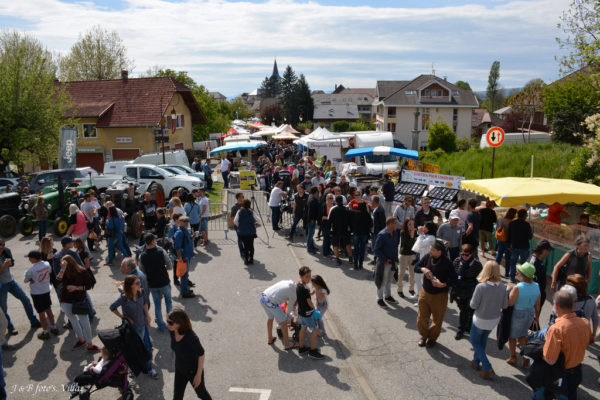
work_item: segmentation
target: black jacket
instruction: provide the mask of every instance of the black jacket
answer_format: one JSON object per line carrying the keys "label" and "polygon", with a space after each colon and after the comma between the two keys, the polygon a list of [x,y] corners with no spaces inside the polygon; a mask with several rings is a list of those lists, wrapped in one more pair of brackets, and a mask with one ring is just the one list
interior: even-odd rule
{"label": "black jacket", "polygon": [[127,319],[123,319],[122,325],[117,328],[119,330],[121,341],[121,350],[129,367],[136,377],[141,372],[149,373],[149,371],[146,371],[146,365],[147,361],[151,360],[151,354],[146,348],[141,338],[135,331]]}
{"label": "black jacket", "polygon": [[331,231],[334,233],[343,233],[348,232],[349,226],[349,214],[347,208],[342,205],[335,205],[330,211],[329,219]]}
{"label": "black jacket", "polygon": [[314,221],[318,222],[320,219],[321,214],[320,209],[319,199],[312,196],[310,196],[308,201],[307,210],[307,218],[310,222]]}
{"label": "black jacket", "polygon": [[350,225],[352,233],[367,235],[371,232],[373,224],[371,217],[368,212],[363,212],[356,210],[349,210],[350,218]]}
{"label": "black jacket", "polygon": [[378,208],[373,211],[373,231],[376,235],[378,233],[383,229],[384,229],[386,225],[386,219],[385,212],[384,208],[380,205]]}
{"label": "black jacket", "polygon": [[511,248],[520,249],[529,249],[530,245],[529,242],[533,236],[533,233],[530,225],[526,220],[516,219],[510,222],[508,230],[508,243]]}
{"label": "black jacket", "polygon": [[473,258],[470,262],[469,267],[461,270],[461,260],[462,256],[460,256],[453,261],[453,266],[458,278],[455,286],[451,290],[450,298],[454,300],[457,299],[469,302],[478,283],[477,278],[483,267],[479,260]]}

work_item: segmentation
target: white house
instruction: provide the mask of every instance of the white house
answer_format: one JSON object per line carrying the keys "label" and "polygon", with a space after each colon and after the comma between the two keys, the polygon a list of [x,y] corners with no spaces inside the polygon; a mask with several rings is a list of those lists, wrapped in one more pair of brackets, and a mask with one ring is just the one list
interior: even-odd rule
{"label": "white house", "polygon": [[400,141],[408,148],[413,148],[413,134],[416,117],[417,121],[418,139],[416,144],[419,149],[427,146],[429,124],[437,121],[438,117],[452,127],[458,138],[469,138],[471,134],[472,118],[472,110],[480,106],[474,93],[460,88],[443,79],[433,75],[421,75],[411,81],[377,81],[376,94],[373,105],[376,109],[376,122],[378,130],[393,132],[396,139]]}

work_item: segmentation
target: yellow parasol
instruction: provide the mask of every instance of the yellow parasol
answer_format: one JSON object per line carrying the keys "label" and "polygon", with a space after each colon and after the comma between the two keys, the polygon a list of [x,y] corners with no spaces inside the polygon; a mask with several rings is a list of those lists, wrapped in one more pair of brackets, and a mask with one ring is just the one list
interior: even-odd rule
{"label": "yellow parasol", "polygon": [[580,204],[587,202],[594,204],[600,204],[600,187],[593,185],[566,179],[505,177],[493,179],[467,180],[461,182],[461,188],[483,195],[496,202],[499,207],[512,207],[524,204],[534,205],[543,204],[550,204],[557,202],[564,204],[570,202]]}

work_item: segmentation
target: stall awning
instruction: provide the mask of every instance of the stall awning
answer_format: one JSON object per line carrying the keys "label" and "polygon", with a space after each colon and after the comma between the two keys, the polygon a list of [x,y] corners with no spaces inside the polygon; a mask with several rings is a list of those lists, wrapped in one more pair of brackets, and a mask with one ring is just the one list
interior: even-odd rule
{"label": "stall awning", "polygon": [[253,141],[251,142],[246,142],[232,143],[224,146],[218,147],[210,151],[211,155],[224,152],[232,152],[242,150],[253,150],[266,145],[265,141]]}
{"label": "stall awning", "polygon": [[346,152],[345,158],[349,158],[362,156],[373,155],[383,155],[381,156],[389,155],[413,159],[418,160],[418,152],[414,150],[410,150],[390,147],[386,146],[374,146],[376,147],[359,148],[351,149]]}
{"label": "stall awning", "polygon": [[527,178],[508,177],[494,179],[466,180],[461,183],[461,188],[483,195],[495,201],[497,205],[504,207],[512,207],[526,204],[533,205],[544,204],[548,205],[557,202],[562,204],[570,202],[580,204],[587,202],[594,204],[600,204],[600,186],[564,179],[538,178]]}

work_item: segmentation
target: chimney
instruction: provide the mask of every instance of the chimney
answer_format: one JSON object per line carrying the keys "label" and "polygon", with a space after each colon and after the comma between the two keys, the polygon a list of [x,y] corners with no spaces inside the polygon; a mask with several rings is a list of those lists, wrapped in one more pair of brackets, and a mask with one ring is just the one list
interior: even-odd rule
{"label": "chimney", "polygon": [[447,81],[447,76],[444,76],[443,79],[445,81]]}
{"label": "chimney", "polygon": [[123,80],[127,80],[128,78],[128,71],[124,69],[122,70],[121,71],[121,77]]}

